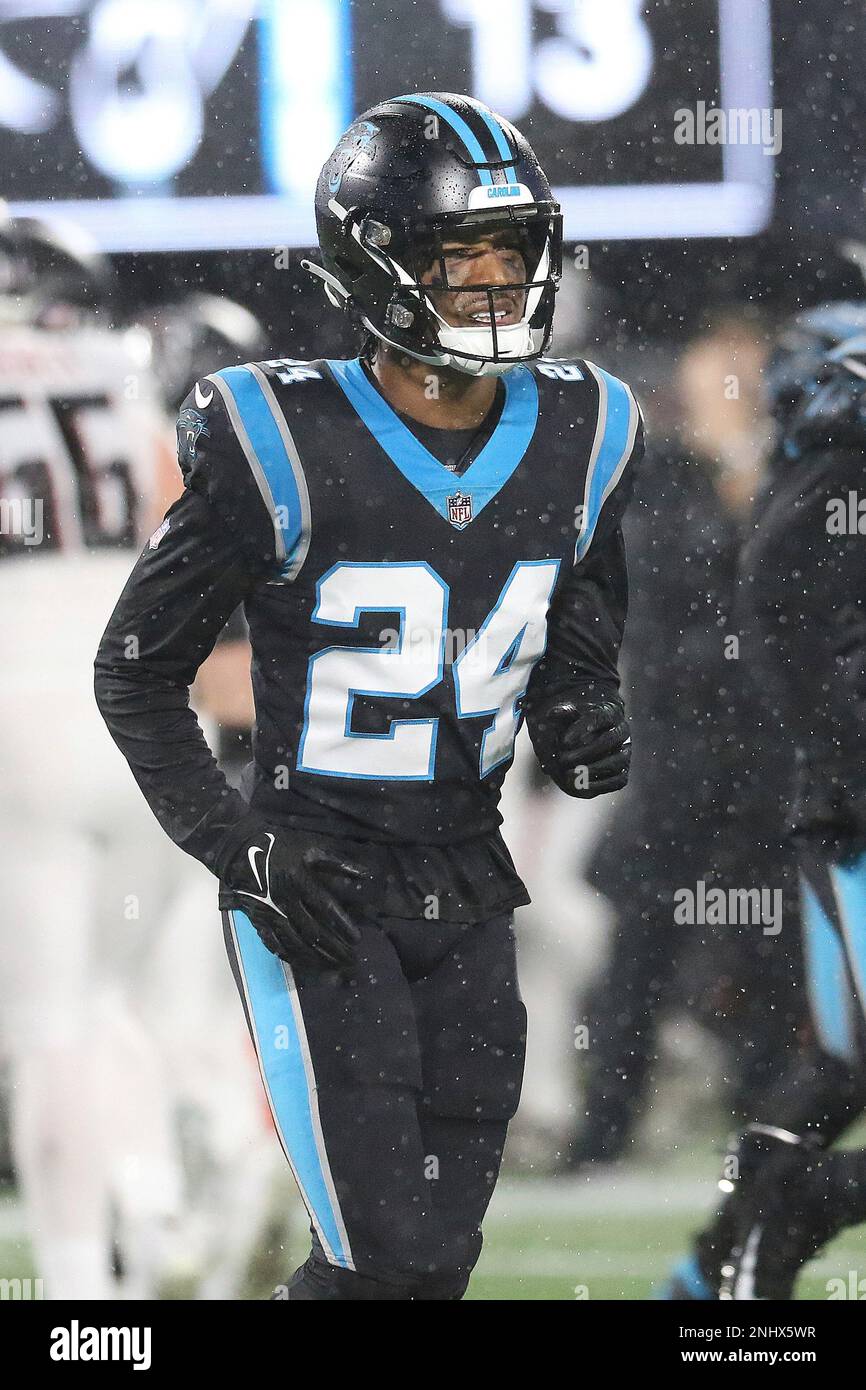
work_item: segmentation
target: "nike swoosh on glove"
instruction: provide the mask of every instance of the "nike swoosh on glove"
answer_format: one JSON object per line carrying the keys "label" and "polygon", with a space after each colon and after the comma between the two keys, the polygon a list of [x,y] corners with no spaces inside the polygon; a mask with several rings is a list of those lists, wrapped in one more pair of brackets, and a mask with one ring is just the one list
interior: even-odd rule
{"label": "nike swoosh on glove", "polygon": [[542,770],[568,795],[587,800],[620,789],[627,785],[631,753],[630,731],[623,702],[617,694],[587,701],[578,695],[555,697],[540,710],[537,706],[527,720],[533,746]]}
{"label": "nike swoosh on glove", "polygon": [[220,856],[219,875],[225,891],[220,902],[245,912],[268,950],[290,964],[318,964],[341,969],[352,965],[361,934],[352,917],[363,916],[364,889],[369,885],[370,874],[345,859],[336,843],[327,849],[301,832],[283,827],[271,828],[257,816],[251,816],[240,824]]}

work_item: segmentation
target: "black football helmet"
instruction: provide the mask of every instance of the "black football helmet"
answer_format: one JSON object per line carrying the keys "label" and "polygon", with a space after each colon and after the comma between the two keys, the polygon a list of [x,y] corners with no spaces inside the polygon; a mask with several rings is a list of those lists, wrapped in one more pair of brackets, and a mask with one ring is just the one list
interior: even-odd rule
{"label": "black football helmet", "polygon": [[189,383],[220,368],[258,360],[267,356],[268,342],[264,328],[255,316],[243,306],[223,296],[193,292],[178,302],[159,305],[145,320],[139,311],[133,322],[146,322],[153,342],[153,366],[167,404],[176,414],[189,389]]}
{"label": "black football helmet", "polygon": [[862,449],[866,446],[866,330],[847,339],[827,354],[811,388],[804,396],[799,409],[794,415],[788,437],[800,449],[808,445],[847,446]]}
{"label": "black football helmet", "polygon": [[[323,266],[303,262],[309,271],[323,280],[329,302],[350,311],[375,337],[426,363],[453,367],[472,375],[498,375],[543,353],[551,335],[555,295],[561,272],[561,212],[528,141],[511,125],[474,98],[446,93],[425,93],[391,98],[368,110],[349,127],[321,171],[314,200]],[[503,230],[512,234],[525,262],[525,279],[511,284],[461,286],[450,282],[444,249],[449,239],[465,240]],[[437,311],[430,290],[461,291],[486,298],[487,308],[474,314],[475,326],[453,326]],[[523,295],[520,321],[504,324],[503,292]]]}
{"label": "black football helmet", "polygon": [[853,335],[866,333],[866,301],[831,301],[799,313],[782,327],[765,371],[765,389],[770,410],[781,427],[787,426],[812,388],[827,359],[827,354]]}
{"label": "black football helmet", "polygon": [[46,327],[64,327],[81,316],[98,316],[109,322],[116,287],[113,269],[108,259],[98,251],[78,228],[62,222],[50,223],[35,218],[0,216],[0,296],[6,308],[14,304],[16,316],[23,321]]}

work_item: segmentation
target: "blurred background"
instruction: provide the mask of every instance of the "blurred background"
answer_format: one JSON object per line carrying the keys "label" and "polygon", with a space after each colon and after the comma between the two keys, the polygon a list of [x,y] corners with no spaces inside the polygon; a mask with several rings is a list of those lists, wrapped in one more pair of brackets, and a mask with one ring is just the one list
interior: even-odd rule
{"label": "blurred background", "polygon": [[[711,1200],[715,1150],[788,1058],[814,1048],[801,956],[795,879],[783,835],[789,753],[732,641],[737,559],[776,434],[765,368],[783,327],[799,312],[829,301],[862,301],[866,263],[866,24],[854,0],[218,0],[0,0],[0,573],[4,658],[0,681],[0,1113],[0,1278],[42,1278],[44,1296],[253,1298],[284,1277],[304,1245],[305,1219],[273,1136],[223,950],[210,877],[161,838],[91,705],[91,654],[138,548],[181,485],[173,457],[174,411],[195,378],[249,359],[353,356],[358,344],[350,322],[329,309],[299,263],[316,241],[311,199],[318,169],[353,116],[381,98],[410,90],[469,91],[525,130],[565,212],[565,263],[552,356],[587,355],[630,382],[646,413],[649,449],[626,526],[633,595],[624,659],[636,754],[629,789],[602,804],[573,802],[542,780],[523,737],[505,793],[505,836],[534,901],[518,914],[523,989],[531,1020],[526,1085],[469,1298],[645,1298]],[[201,675],[194,697],[230,776],[247,757],[250,710],[244,630],[239,618]],[[779,926],[675,922],[673,893],[701,884],[778,892]],[[850,1267],[854,1232],[811,1267],[806,1295]]]}

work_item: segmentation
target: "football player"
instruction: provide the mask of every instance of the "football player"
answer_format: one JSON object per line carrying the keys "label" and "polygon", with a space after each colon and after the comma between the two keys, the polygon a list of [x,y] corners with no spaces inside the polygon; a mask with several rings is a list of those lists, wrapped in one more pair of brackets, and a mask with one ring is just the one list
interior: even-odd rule
{"label": "football player", "polygon": [[11,1063],[11,1120],[16,1173],[26,1208],[35,1268],[47,1298],[109,1298],[119,1290],[112,1273],[112,1248],[122,1250],[126,1292],[151,1293],[181,1186],[170,1122],[171,1099],[144,1004],[154,937],[174,872],[158,836],[125,795],[124,769],[92,704],[91,654],[119,585],[156,516],[151,511],[160,457],[174,470],[143,336],[109,326],[109,265],[58,230],[26,218],[0,223],[0,600],[3,610],[4,658],[0,672],[0,875],[4,890],[0,943],[0,1042]]}
{"label": "football player", "polygon": [[670,1296],[790,1299],[800,1267],[843,1227],[866,1220],[866,1152],[829,1150],[863,1107],[866,1090],[866,688],[862,676],[866,646],[863,600],[866,566],[858,502],[866,437],[866,334],[839,343],[853,329],[866,330],[866,305],[824,305],[787,328],[769,375],[781,428],[767,491],[756,503],[753,535],[741,559],[745,617],[752,654],[774,716],[790,730],[796,750],[789,823],[800,861],[807,981],[820,1052],[790,1064],[763,1103],[761,1116],[735,1144],[733,1172],[720,1184],[727,1195],[710,1227],[697,1238],[694,1255],[676,1271]]}
{"label": "football player", "polygon": [[[477,100],[450,94],[415,94],[381,102],[352,124],[323,168],[315,195],[322,265],[310,265],[333,305],[347,309],[365,333],[360,355],[350,360],[271,360],[213,373],[196,383],[179,414],[177,442],[186,489],[134,569],[98,650],[97,701],[143,792],[169,835],[219,878],[226,939],[278,1134],[311,1216],[311,1257],[275,1295],[296,1300],[460,1300],[481,1248],[480,1230],[521,1086],[526,1018],[516,979],[511,912],[527,898],[499,833],[498,795],[524,717],[544,771],[569,794],[589,798],[624,786],[630,739],[616,669],[627,601],[620,519],[643,442],[639,409],[627,386],[588,361],[545,361],[561,259],[561,213],[526,138]],[[257,717],[247,799],[225,783],[186,700],[189,684],[240,600],[249,626]]]}

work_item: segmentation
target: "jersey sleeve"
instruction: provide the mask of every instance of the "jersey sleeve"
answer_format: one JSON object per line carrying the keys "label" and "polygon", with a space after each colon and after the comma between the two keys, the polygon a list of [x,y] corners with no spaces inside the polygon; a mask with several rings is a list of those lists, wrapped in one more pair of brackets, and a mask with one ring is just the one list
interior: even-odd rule
{"label": "jersey sleeve", "polygon": [[301,569],[309,546],[310,524],[309,497],[303,471],[289,428],[278,406],[265,371],[255,363],[219,371],[197,383],[181,405],[177,423],[178,460],[186,487],[204,497],[236,538],[251,571],[290,582]]}
{"label": "jersey sleeve", "polygon": [[573,567],[558,590],[548,612],[546,652],[532,674],[525,707],[531,725],[533,708],[566,693],[588,699],[619,690],[618,660],[628,609],[628,580],[622,518],[634,486],[634,476],[644,452],[644,429],[640,410],[630,387],[588,362],[584,364],[598,384],[598,415],[591,454],[577,517],[579,522]]}
{"label": "jersey sleeve", "polygon": [[309,502],[293,443],[264,372],[253,364],[216,373],[197,384],[180,407],[177,425],[178,457],[185,489],[148,542],[117,603],[97,653],[95,689],[99,709],[157,819],[174,842],[219,874],[224,848],[247,809],[244,799],[226,783],[189,704],[189,688],[233,612],[261,583],[291,581],[305,558],[309,535]]}
{"label": "jersey sleeve", "polygon": [[157,819],[174,842],[218,873],[223,843],[248,809],[242,797],[229,786],[205,739],[189,700],[189,688],[231,614],[257,583],[233,534],[205,498],[189,489],[175,502],[143,551],[115,607],[99,647],[95,664],[95,695],[101,714]]}

